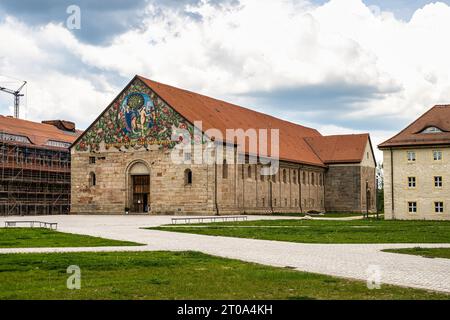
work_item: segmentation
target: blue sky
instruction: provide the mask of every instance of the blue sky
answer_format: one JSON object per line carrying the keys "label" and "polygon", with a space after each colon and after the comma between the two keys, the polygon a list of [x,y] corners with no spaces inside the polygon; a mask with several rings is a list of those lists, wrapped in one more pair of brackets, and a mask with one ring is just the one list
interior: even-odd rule
{"label": "blue sky", "polygon": [[[446,36],[450,31],[450,1],[400,0],[310,0],[202,0],[131,0],[127,1],[51,0],[1,0],[0,5],[0,42],[9,44],[0,46],[0,85],[19,86],[12,78],[28,80],[22,116],[32,120],[62,118],[75,121],[80,128],[86,128],[129,80],[136,74],[226,100],[318,129],[324,134],[370,132],[376,145],[391,136],[434,104],[450,102],[450,61],[450,48]],[[81,8],[81,30],[71,30],[66,27],[67,7],[75,3]],[[0,93],[0,114],[11,114],[12,98]]]}

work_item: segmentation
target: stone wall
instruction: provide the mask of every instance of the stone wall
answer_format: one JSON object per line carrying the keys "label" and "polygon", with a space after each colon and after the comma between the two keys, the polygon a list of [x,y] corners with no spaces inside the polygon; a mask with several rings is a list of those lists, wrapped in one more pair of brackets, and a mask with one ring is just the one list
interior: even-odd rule
{"label": "stone wall", "polygon": [[357,165],[350,164],[348,165],[330,165],[325,175],[325,208],[327,211],[348,212],[366,212],[366,181],[368,182],[371,193],[372,200],[369,206],[369,212],[376,212],[376,196],[375,173],[375,168],[371,167],[364,167]]}

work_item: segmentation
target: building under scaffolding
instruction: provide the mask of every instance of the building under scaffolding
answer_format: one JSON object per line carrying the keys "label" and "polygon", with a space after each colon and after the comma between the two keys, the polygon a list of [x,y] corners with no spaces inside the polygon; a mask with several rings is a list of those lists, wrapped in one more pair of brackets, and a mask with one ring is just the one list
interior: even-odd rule
{"label": "building under scaffolding", "polygon": [[46,121],[39,123],[8,117],[0,116],[0,215],[27,215],[60,214],[70,213],[70,155],[69,146],[78,136],[80,132],[76,130],[73,123],[65,121]]}

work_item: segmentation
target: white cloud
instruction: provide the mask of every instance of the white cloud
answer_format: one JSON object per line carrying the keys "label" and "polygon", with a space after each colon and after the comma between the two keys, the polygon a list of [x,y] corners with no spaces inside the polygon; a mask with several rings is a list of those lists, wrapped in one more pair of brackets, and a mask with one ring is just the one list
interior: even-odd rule
{"label": "white cloud", "polygon": [[[417,11],[409,22],[396,20],[393,14],[368,8],[359,0],[332,0],[319,8],[306,1],[241,0],[238,6],[229,5],[213,6],[206,1],[186,8],[190,15],[168,9],[163,12],[151,4],[146,8],[148,18],[143,21],[143,26],[115,37],[111,44],[99,46],[82,43],[61,25],[51,24],[41,28],[32,28],[11,18],[6,19],[0,26],[0,39],[9,46],[0,46],[0,72],[29,80],[28,117],[35,119],[65,116],[85,125],[95,117],[120,90],[102,76],[102,72],[114,73],[121,77],[130,78],[135,74],[141,74],[157,80],[244,104],[255,101],[244,96],[250,91],[267,91],[305,86],[341,84],[357,87],[369,87],[373,91],[365,101],[358,100],[344,117],[355,120],[368,117],[391,116],[411,120],[434,104],[450,102],[450,45],[446,38],[450,25],[450,8],[442,3],[430,4]],[[324,119],[316,126],[333,129],[333,119]],[[387,131],[380,131],[373,144],[380,143]],[[335,132],[352,132],[350,128],[341,128]],[[84,72],[71,72],[71,68],[82,68]],[[328,120],[331,127],[323,126]]]}

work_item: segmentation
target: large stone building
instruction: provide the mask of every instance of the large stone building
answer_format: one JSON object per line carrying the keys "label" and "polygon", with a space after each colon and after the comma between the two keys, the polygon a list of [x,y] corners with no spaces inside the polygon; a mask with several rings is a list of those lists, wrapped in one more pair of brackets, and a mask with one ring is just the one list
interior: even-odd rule
{"label": "large stone building", "polygon": [[376,207],[375,161],[369,134],[328,136],[322,136],[317,130],[286,121],[242,107],[136,76],[71,147],[72,163],[72,213],[121,214],[125,212],[159,214],[226,214],[327,211],[373,212]]}
{"label": "large stone building", "polygon": [[395,136],[379,145],[384,155],[384,183],[385,219],[413,219],[450,220],[450,187],[449,183],[450,179],[450,105],[438,105],[431,109]]}

